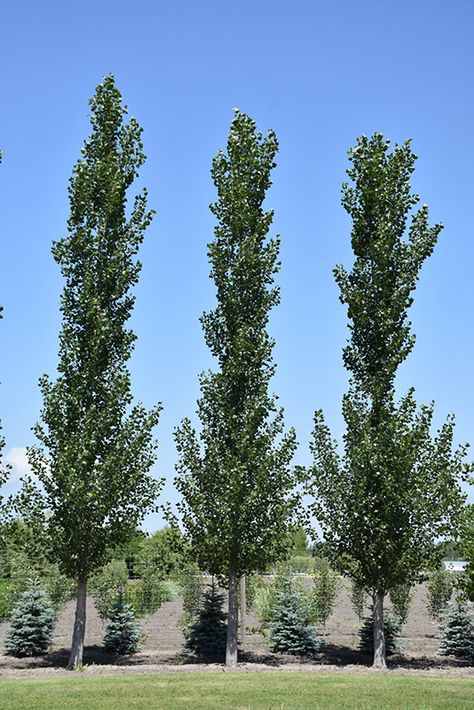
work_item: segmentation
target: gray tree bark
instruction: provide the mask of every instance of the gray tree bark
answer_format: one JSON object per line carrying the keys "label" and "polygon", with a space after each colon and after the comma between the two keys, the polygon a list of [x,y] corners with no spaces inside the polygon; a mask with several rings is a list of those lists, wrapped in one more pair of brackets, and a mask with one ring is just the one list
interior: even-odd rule
{"label": "gray tree bark", "polygon": [[77,584],[77,591],[75,617],[71,651],[68,666],[68,670],[75,670],[83,663],[83,655],[86,619],[86,604],[87,582],[87,578],[79,578]]}
{"label": "gray tree bark", "polygon": [[384,594],[379,591],[373,594],[373,625],[374,647],[374,651],[373,668],[380,669],[387,669],[386,658],[386,654],[384,628],[384,615],[383,610]]}
{"label": "gray tree bark", "polygon": [[246,637],[246,629],[247,617],[246,612],[247,608],[246,603],[246,578],[244,574],[240,579],[240,635],[241,643],[245,645]]}
{"label": "gray tree bark", "polygon": [[238,580],[234,571],[230,571],[228,581],[229,590],[228,591],[228,619],[227,632],[226,655],[226,666],[233,668],[237,667],[238,626],[238,603],[237,588]]}

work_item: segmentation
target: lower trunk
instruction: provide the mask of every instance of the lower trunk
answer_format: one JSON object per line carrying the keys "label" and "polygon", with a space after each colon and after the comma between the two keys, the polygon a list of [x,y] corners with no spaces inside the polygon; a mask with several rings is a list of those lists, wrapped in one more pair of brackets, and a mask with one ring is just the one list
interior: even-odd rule
{"label": "lower trunk", "polygon": [[77,583],[77,591],[76,606],[74,626],[71,650],[68,666],[68,670],[75,670],[83,663],[83,654],[86,618],[86,603],[87,579],[80,577]]}
{"label": "lower trunk", "polygon": [[244,574],[240,579],[240,635],[241,643],[244,644],[246,640],[246,625],[247,621],[246,614],[246,579]]}
{"label": "lower trunk", "polygon": [[382,669],[387,669],[386,660],[385,638],[384,631],[384,615],[383,610],[384,594],[380,592],[376,592],[373,596],[373,627],[374,651],[373,668]]}
{"label": "lower trunk", "polygon": [[237,654],[238,632],[238,607],[237,588],[238,580],[234,572],[230,571],[228,581],[228,617],[227,632],[226,655],[226,664],[228,667],[237,668]]}

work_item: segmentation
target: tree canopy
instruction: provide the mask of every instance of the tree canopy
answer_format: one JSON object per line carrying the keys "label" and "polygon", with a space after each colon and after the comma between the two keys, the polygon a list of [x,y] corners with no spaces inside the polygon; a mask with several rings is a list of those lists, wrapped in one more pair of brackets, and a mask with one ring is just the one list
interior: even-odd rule
{"label": "tree canopy", "polygon": [[40,483],[51,555],[64,572],[82,583],[109,558],[111,548],[129,539],[147,511],[155,502],[160,484],[147,474],[156,457],[156,446],[152,432],[158,421],[160,405],[148,412],[141,404],[132,405],[130,377],[127,366],[136,336],[126,325],[134,304],[131,288],[137,283],[141,265],[135,257],[153,214],[147,207],[146,189],[136,196],[131,213],[127,216],[126,195],[145,159],[141,138],[142,130],[134,118],[125,123],[126,110],[112,76],[107,76],[90,101],[92,132],[82,150],[82,157],[75,165],[69,187],[70,211],[67,236],[54,243],[52,252],[66,283],[61,298],[62,324],[60,338],[58,376],[54,382],[45,374],[40,381],[43,403],[40,422],[33,428],[41,445],[29,449],[29,461]]}
{"label": "tree canopy", "polygon": [[[287,531],[296,505],[295,474],[290,464],[296,445],[295,432],[283,432],[283,410],[277,407],[275,396],[269,393],[269,384],[275,369],[272,357],[273,341],[266,330],[270,311],[281,299],[273,278],[279,269],[279,238],[266,238],[274,212],[263,210],[263,201],[271,183],[270,176],[278,146],[274,131],[264,137],[256,131],[254,120],[237,110],[230,129],[226,154],[219,151],[213,162],[212,175],[219,199],[210,207],[218,222],[208,253],[217,293],[217,307],[201,317],[206,342],[217,362],[217,371],[203,373],[200,379],[202,395],[198,403],[198,414],[201,426],[198,436],[189,419],[185,419],[175,433],[179,457],[176,486],[183,497],[178,506],[194,555],[203,568],[227,581],[230,590],[239,577],[264,567],[288,545]],[[229,634],[233,635],[233,616],[229,610]],[[236,645],[232,663],[236,662]]]}
{"label": "tree canopy", "polygon": [[[342,457],[320,410],[316,414],[311,450],[314,458],[310,486],[315,496],[313,510],[322,527],[324,536],[343,570],[361,587],[373,596],[375,617],[378,611],[383,615],[383,596],[397,585],[416,581],[438,558],[437,538],[451,533],[464,498],[458,479],[467,469],[463,463],[467,447],[453,448],[454,419],[450,416],[434,437],[431,433],[434,403],[417,408],[413,388],[397,403],[395,388],[396,370],[413,348],[415,338],[407,316],[422,265],[432,252],[442,225],[429,226],[427,205],[412,211],[420,198],[411,191],[410,180],[416,159],[409,141],[390,150],[390,143],[377,133],[371,139],[363,135],[348,155],[353,166],[347,171],[352,184],[343,184],[342,203],[352,220],[351,241],[355,259],[350,273],[339,265],[334,272],[349,319],[350,339],[343,351],[344,364],[351,374],[349,390],[343,399],[343,414],[346,425]],[[381,619],[375,619],[374,631],[382,636],[375,644],[376,664],[385,665]]]}

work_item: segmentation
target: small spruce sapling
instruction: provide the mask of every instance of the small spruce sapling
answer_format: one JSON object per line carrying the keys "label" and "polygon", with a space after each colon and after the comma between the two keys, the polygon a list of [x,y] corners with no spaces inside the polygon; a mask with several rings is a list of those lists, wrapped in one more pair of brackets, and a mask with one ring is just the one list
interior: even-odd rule
{"label": "small spruce sapling", "polygon": [[437,655],[442,656],[454,656],[458,658],[474,661],[474,621],[472,613],[472,606],[462,598],[458,598],[454,601],[449,603],[441,617],[441,627],[439,637],[439,645]]}
{"label": "small spruce sapling", "polygon": [[12,611],[10,619],[10,626],[7,632],[6,641],[6,654],[20,658],[28,656],[37,656],[45,654],[51,644],[55,617],[54,610],[47,601],[45,592],[40,588],[38,580],[36,579],[30,582],[29,588],[21,596],[18,603]]}
{"label": "small spruce sapling", "polygon": [[123,591],[121,591],[113,605],[104,637],[104,649],[115,656],[133,655],[139,650],[140,628],[138,624],[135,620],[135,616],[132,608],[130,604],[126,603]]}
{"label": "small spruce sapling", "polygon": [[276,602],[272,612],[272,621],[269,626],[270,632],[270,642],[269,647],[272,652],[294,655],[312,655],[318,652],[322,645],[315,632],[314,628],[307,625],[307,619],[310,614],[309,608],[303,596],[300,592],[289,587],[277,595]]}
{"label": "small spruce sapling", "polygon": [[[384,615],[384,621],[383,625],[385,638],[385,651],[387,656],[395,654],[399,652],[399,647],[398,640],[400,633],[400,624],[399,619],[387,612]],[[374,632],[373,609],[372,610],[370,616],[365,618],[359,633],[360,639],[359,650],[365,654],[373,656],[374,652]]]}
{"label": "small spruce sapling", "polygon": [[223,610],[224,596],[218,589],[217,585],[213,579],[210,588],[204,595],[203,605],[199,611],[197,618],[191,625],[189,629],[189,636],[185,645],[185,651],[194,653],[197,657],[219,660],[224,660],[226,648],[227,626],[227,616]]}

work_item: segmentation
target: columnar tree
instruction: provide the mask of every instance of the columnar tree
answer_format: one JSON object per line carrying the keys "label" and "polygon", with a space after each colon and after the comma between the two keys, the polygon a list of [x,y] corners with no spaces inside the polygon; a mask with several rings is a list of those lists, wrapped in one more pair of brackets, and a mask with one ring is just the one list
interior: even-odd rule
{"label": "columnar tree", "polygon": [[148,412],[141,404],[133,405],[127,364],[136,335],[126,327],[134,302],[130,290],[137,282],[141,266],[136,255],[152,216],[147,207],[146,190],[137,195],[129,215],[126,210],[126,194],[144,160],[141,137],[142,130],[135,119],[124,122],[126,111],[112,76],[107,76],[90,101],[92,132],[74,169],[69,188],[70,210],[67,236],[54,244],[52,252],[65,280],[61,301],[62,323],[57,380],[53,381],[46,375],[39,380],[44,402],[40,420],[34,430],[41,445],[29,451],[30,463],[41,484],[50,553],[65,573],[77,580],[77,602],[70,663],[72,669],[82,662],[84,637],[87,579],[106,562],[113,547],[128,540],[156,498],[159,484],[147,474],[155,459],[156,444],[151,433],[158,421],[160,405]]}
{"label": "columnar tree", "polygon": [[331,568],[329,559],[322,557],[315,560],[315,569],[313,577],[312,604],[315,616],[318,622],[323,625],[324,633],[326,635],[326,624],[333,611],[337,598],[338,592],[340,587],[339,576],[337,572]]}
{"label": "columnar tree", "polygon": [[[0,458],[0,487],[6,483],[8,476],[8,466],[5,466]],[[1,434],[1,422],[0,425],[0,455],[4,449],[5,443],[4,437]],[[3,522],[3,499],[4,498],[0,497],[0,524],[4,523]],[[0,321],[3,317],[3,308],[0,304]],[[0,162],[1,160],[1,152],[0,154]]]}
{"label": "columnar tree", "polygon": [[442,225],[429,226],[427,205],[413,210],[420,198],[411,191],[410,180],[416,158],[407,142],[390,150],[390,143],[377,133],[371,138],[361,136],[349,156],[352,166],[348,173],[353,185],[344,184],[342,202],[353,223],[351,238],[355,261],[349,274],[341,265],[335,269],[335,277],[341,292],[340,301],[347,305],[350,324],[350,340],[343,352],[344,364],[351,374],[350,387],[343,400],[343,414],[346,424],[344,455],[340,456],[321,412],[316,412],[312,448],[314,463],[310,479],[316,498],[314,509],[325,536],[344,572],[350,575],[357,585],[372,596],[374,611],[374,667],[386,667],[383,625],[383,605],[386,594],[400,584],[413,584],[436,559],[435,539],[450,533],[463,498],[458,482],[466,447],[453,450],[453,419],[449,418],[434,437],[430,434],[434,404],[417,408],[412,390],[397,403],[395,397],[395,378],[398,368],[413,348],[414,340],[407,317],[422,264],[432,252]]}
{"label": "columnar tree", "polygon": [[288,541],[288,529],[297,500],[294,490],[295,474],[290,464],[296,445],[294,430],[283,435],[283,411],[276,406],[276,396],[269,394],[269,383],[275,369],[272,357],[273,341],[267,331],[269,312],[279,301],[279,290],[273,283],[278,269],[279,238],[266,239],[274,213],[262,208],[278,146],[274,131],[263,138],[249,117],[237,110],[231,125],[226,154],[219,151],[213,162],[212,175],[219,198],[210,208],[218,220],[214,241],[209,244],[211,275],[217,288],[217,307],[201,317],[206,341],[218,365],[217,371],[201,374],[201,396],[197,406],[201,427],[200,438],[187,418],[175,432],[179,458],[176,486],[183,498],[179,507],[183,525],[200,566],[227,583],[229,594],[229,604],[226,661],[231,667],[237,663],[237,587],[240,576],[262,568],[282,553]]}
{"label": "columnar tree", "polygon": [[[8,476],[8,466],[5,466],[0,459],[0,488],[6,483]],[[3,518],[4,510],[3,503],[3,499],[0,495],[0,525],[2,525],[4,521]],[[1,422],[0,425],[0,456],[4,448],[5,442],[3,437],[1,434]],[[0,305],[0,321],[3,317],[3,306]],[[0,527],[0,542],[3,543],[1,531]],[[0,164],[2,161],[2,152],[0,149]]]}

